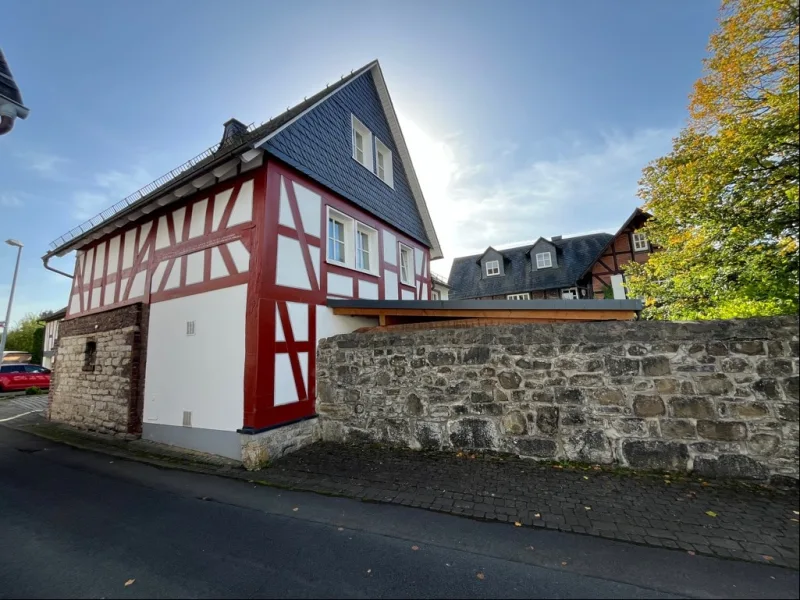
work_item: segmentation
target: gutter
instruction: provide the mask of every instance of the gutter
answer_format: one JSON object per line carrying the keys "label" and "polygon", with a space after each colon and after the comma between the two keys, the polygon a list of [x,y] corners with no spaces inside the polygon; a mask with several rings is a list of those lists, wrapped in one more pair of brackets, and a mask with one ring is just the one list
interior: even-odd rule
{"label": "gutter", "polygon": [[62,275],[71,279],[74,279],[74,276],[72,275],[49,266],[48,261],[52,258],[52,254],[48,253],[48,254],[42,257],[43,264],[44,268],[52,272]]}

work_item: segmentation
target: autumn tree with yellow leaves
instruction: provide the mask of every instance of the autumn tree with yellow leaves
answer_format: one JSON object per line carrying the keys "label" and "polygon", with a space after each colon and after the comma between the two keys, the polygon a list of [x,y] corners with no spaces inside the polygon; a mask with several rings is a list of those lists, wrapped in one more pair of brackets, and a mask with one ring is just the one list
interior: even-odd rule
{"label": "autumn tree with yellow leaves", "polygon": [[696,83],[691,96],[689,123],[674,141],[672,153],[653,162],[643,171],[639,194],[646,210],[655,215],[645,228],[650,240],[658,249],[644,266],[632,263],[625,274],[632,295],[645,298],[647,315],[654,318],[677,319],[729,318],[792,313],[798,311],[798,278],[800,274],[800,254],[798,250],[800,161],[798,42],[800,17],[797,0],[723,0],[718,28],[711,38],[703,76]]}

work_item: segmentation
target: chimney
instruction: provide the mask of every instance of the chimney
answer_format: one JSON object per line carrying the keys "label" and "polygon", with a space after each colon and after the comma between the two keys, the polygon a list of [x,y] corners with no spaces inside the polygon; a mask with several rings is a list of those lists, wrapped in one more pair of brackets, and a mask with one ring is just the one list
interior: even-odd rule
{"label": "chimney", "polygon": [[231,118],[223,124],[224,130],[220,145],[223,146],[230,142],[233,139],[244,134],[247,130],[247,126],[235,118]]}
{"label": "chimney", "polygon": [[556,236],[553,236],[551,239],[552,242],[554,242],[562,240],[562,236],[560,235]]}

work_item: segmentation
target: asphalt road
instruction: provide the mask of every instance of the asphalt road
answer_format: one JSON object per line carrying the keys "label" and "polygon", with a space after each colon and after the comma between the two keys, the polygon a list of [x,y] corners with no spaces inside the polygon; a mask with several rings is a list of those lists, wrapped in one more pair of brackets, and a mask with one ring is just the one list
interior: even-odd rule
{"label": "asphalt road", "polygon": [[768,566],[691,556],[678,552],[639,547],[608,540],[475,521],[403,507],[379,505],[281,490],[212,476],[157,468],[71,448],[0,426],[0,598],[95,597],[460,597],[658,598],[663,597],[798,597],[798,572]]}

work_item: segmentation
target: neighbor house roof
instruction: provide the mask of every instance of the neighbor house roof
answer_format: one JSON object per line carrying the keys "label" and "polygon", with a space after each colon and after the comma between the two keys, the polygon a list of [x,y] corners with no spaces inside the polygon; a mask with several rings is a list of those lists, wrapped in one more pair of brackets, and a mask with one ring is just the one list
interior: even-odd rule
{"label": "neighbor house roof", "polygon": [[[417,231],[408,231],[403,223],[393,222],[391,211],[376,214],[381,218],[431,247],[431,258],[441,258],[441,252],[438,240],[401,131],[377,59],[355,71],[260,126],[250,126],[240,134],[230,136],[186,163],[175,169],[51,243],[52,250],[45,256],[63,255],[116,228],[138,218],[137,213],[142,207],[173,193],[180,198],[179,191],[202,174],[222,166],[236,156],[252,149],[263,149],[270,153],[269,140],[352,82],[366,73],[371,74],[398,150],[423,227]],[[357,204],[363,205],[367,199],[349,198]],[[367,205],[362,207],[375,213],[374,208]]]}
{"label": "neighbor house roof", "polygon": [[505,274],[491,277],[482,277],[480,258],[486,253],[456,258],[451,268],[448,284],[451,288],[450,299],[462,299],[519,293],[541,290],[574,286],[613,236],[607,233],[597,233],[558,240],[547,240],[556,248],[558,268],[534,270],[528,253],[535,246],[531,244],[497,251],[503,255],[505,263]]}
{"label": "neighbor house roof", "polygon": [[41,320],[44,322],[48,322],[60,320],[65,319],[67,311],[67,307],[64,308],[54,312],[49,315]]}
{"label": "neighbor house roof", "polygon": [[598,253],[594,260],[586,266],[580,278],[589,274],[593,266],[613,243],[616,238],[638,217],[642,217],[646,220],[652,217],[651,214],[637,207],[617,231],[608,241]]}

